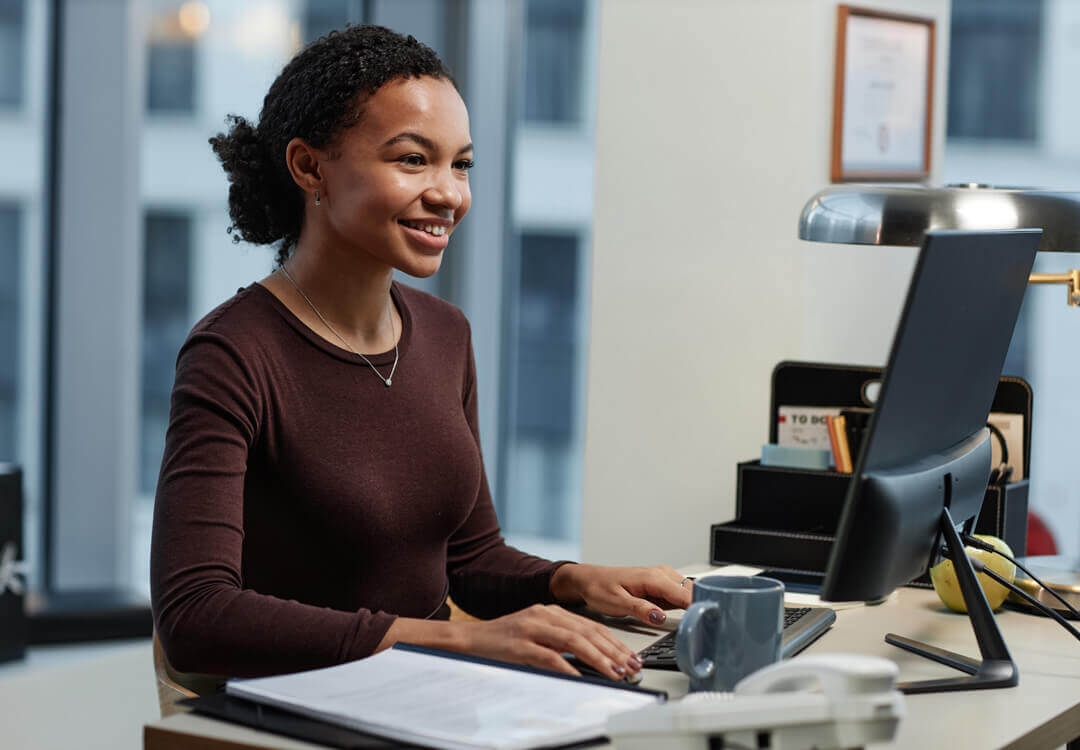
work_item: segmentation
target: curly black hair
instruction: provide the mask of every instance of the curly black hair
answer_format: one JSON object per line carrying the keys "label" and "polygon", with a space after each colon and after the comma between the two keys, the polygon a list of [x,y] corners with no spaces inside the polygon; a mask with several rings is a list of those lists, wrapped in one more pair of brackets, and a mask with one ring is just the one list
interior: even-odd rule
{"label": "curly black hair", "polygon": [[383,85],[395,79],[427,76],[455,82],[434,50],[410,36],[405,36],[381,26],[361,25],[333,31],[308,45],[287,64],[269,88],[256,126],[238,115],[228,115],[229,130],[208,139],[226,172],[230,183],[228,201],[234,239],[263,245],[278,242],[277,263],[282,265],[295,247],[300,233],[303,214],[303,193],[292,179],[285,160],[286,145],[297,136],[318,149],[331,145],[342,131],[360,121],[366,101]]}

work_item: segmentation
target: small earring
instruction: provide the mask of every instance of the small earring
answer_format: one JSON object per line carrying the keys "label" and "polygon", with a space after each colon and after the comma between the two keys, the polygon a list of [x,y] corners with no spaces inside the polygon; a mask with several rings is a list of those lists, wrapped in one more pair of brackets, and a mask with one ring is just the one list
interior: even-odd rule
{"label": "small earring", "polygon": [[320,194],[318,190],[316,190],[315,193],[315,200],[314,202],[316,206],[317,206],[321,205]]}

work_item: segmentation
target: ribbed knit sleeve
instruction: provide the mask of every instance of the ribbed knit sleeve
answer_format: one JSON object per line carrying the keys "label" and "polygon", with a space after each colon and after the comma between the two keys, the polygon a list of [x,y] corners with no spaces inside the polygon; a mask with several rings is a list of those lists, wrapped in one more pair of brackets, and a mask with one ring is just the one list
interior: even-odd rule
{"label": "ribbed knit sleeve", "polygon": [[366,611],[346,612],[281,598],[245,588],[241,571],[244,529],[244,479],[252,442],[268,407],[261,400],[258,379],[229,340],[213,333],[193,333],[179,355],[163,464],[156,495],[151,560],[152,605],[157,632],[172,666],[182,671],[238,676],[272,674],[331,665],[370,654],[395,618],[391,614]]}

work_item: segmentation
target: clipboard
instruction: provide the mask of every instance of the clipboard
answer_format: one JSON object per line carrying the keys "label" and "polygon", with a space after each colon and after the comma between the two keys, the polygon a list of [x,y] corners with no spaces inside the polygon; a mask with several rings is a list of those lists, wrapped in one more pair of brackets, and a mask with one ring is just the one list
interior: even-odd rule
{"label": "clipboard", "polygon": [[197,714],[329,747],[350,750],[360,750],[388,748],[416,748],[420,747],[320,721],[273,707],[220,692],[193,698],[186,698],[176,703]]}
{"label": "clipboard", "polygon": [[[363,659],[317,670],[262,678],[231,680],[225,685],[228,692],[180,701],[179,704],[199,713],[262,730],[338,748],[428,747],[471,746],[477,739],[460,727],[437,730],[435,723],[423,730],[409,724],[363,719],[361,714],[371,715],[372,703],[360,703],[361,713],[343,710],[341,700],[354,686],[361,693],[371,694],[372,686],[368,679],[395,686],[396,700],[413,701],[426,690],[430,700],[433,686],[445,685],[449,667],[441,664],[433,671],[425,670],[414,691],[401,687],[417,677],[419,658],[438,657],[430,663],[443,660],[471,665],[463,668],[471,681],[510,683],[489,668],[504,674],[521,673],[559,680],[543,690],[567,695],[566,680],[619,692],[629,691],[643,697],[604,700],[634,706],[666,700],[667,693],[605,678],[579,677],[512,663],[411,644],[397,643],[390,649],[369,658],[382,661],[377,665]],[[583,724],[565,727],[561,715],[552,732],[541,731],[532,739],[509,737],[506,742],[515,746],[536,740],[535,747],[569,748],[588,747],[604,741],[602,726],[594,727],[592,717]],[[322,672],[331,680],[329,692],[323,687],[312,692],[312,680]],[[602,693],[591,686],[584,689],[592,698]],[[410,656],[395,659],[392,652],[410,652]],[[524,678],[533,686],[547,682]],[[438,745],[422,744],[440,737]],[[389,665],[395,665],[405,671],[396,672]],[[519,678],[513,684],[525,685]]]}

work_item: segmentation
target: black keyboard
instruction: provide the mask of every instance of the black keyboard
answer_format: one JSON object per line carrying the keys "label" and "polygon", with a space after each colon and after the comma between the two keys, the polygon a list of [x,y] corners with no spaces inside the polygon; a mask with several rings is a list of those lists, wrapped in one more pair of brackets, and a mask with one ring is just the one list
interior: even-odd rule
{"label": "black keyboard", "polygon": [[[820,607],[784,607],[784,623],[781,648],[781,658],[788,658],[803,650],[831,627],[836,617],[835,613],[832,609]],[[675,641],[676,631],[672,631],[639,652],[645,668],[677,670],[675,651]]]}

